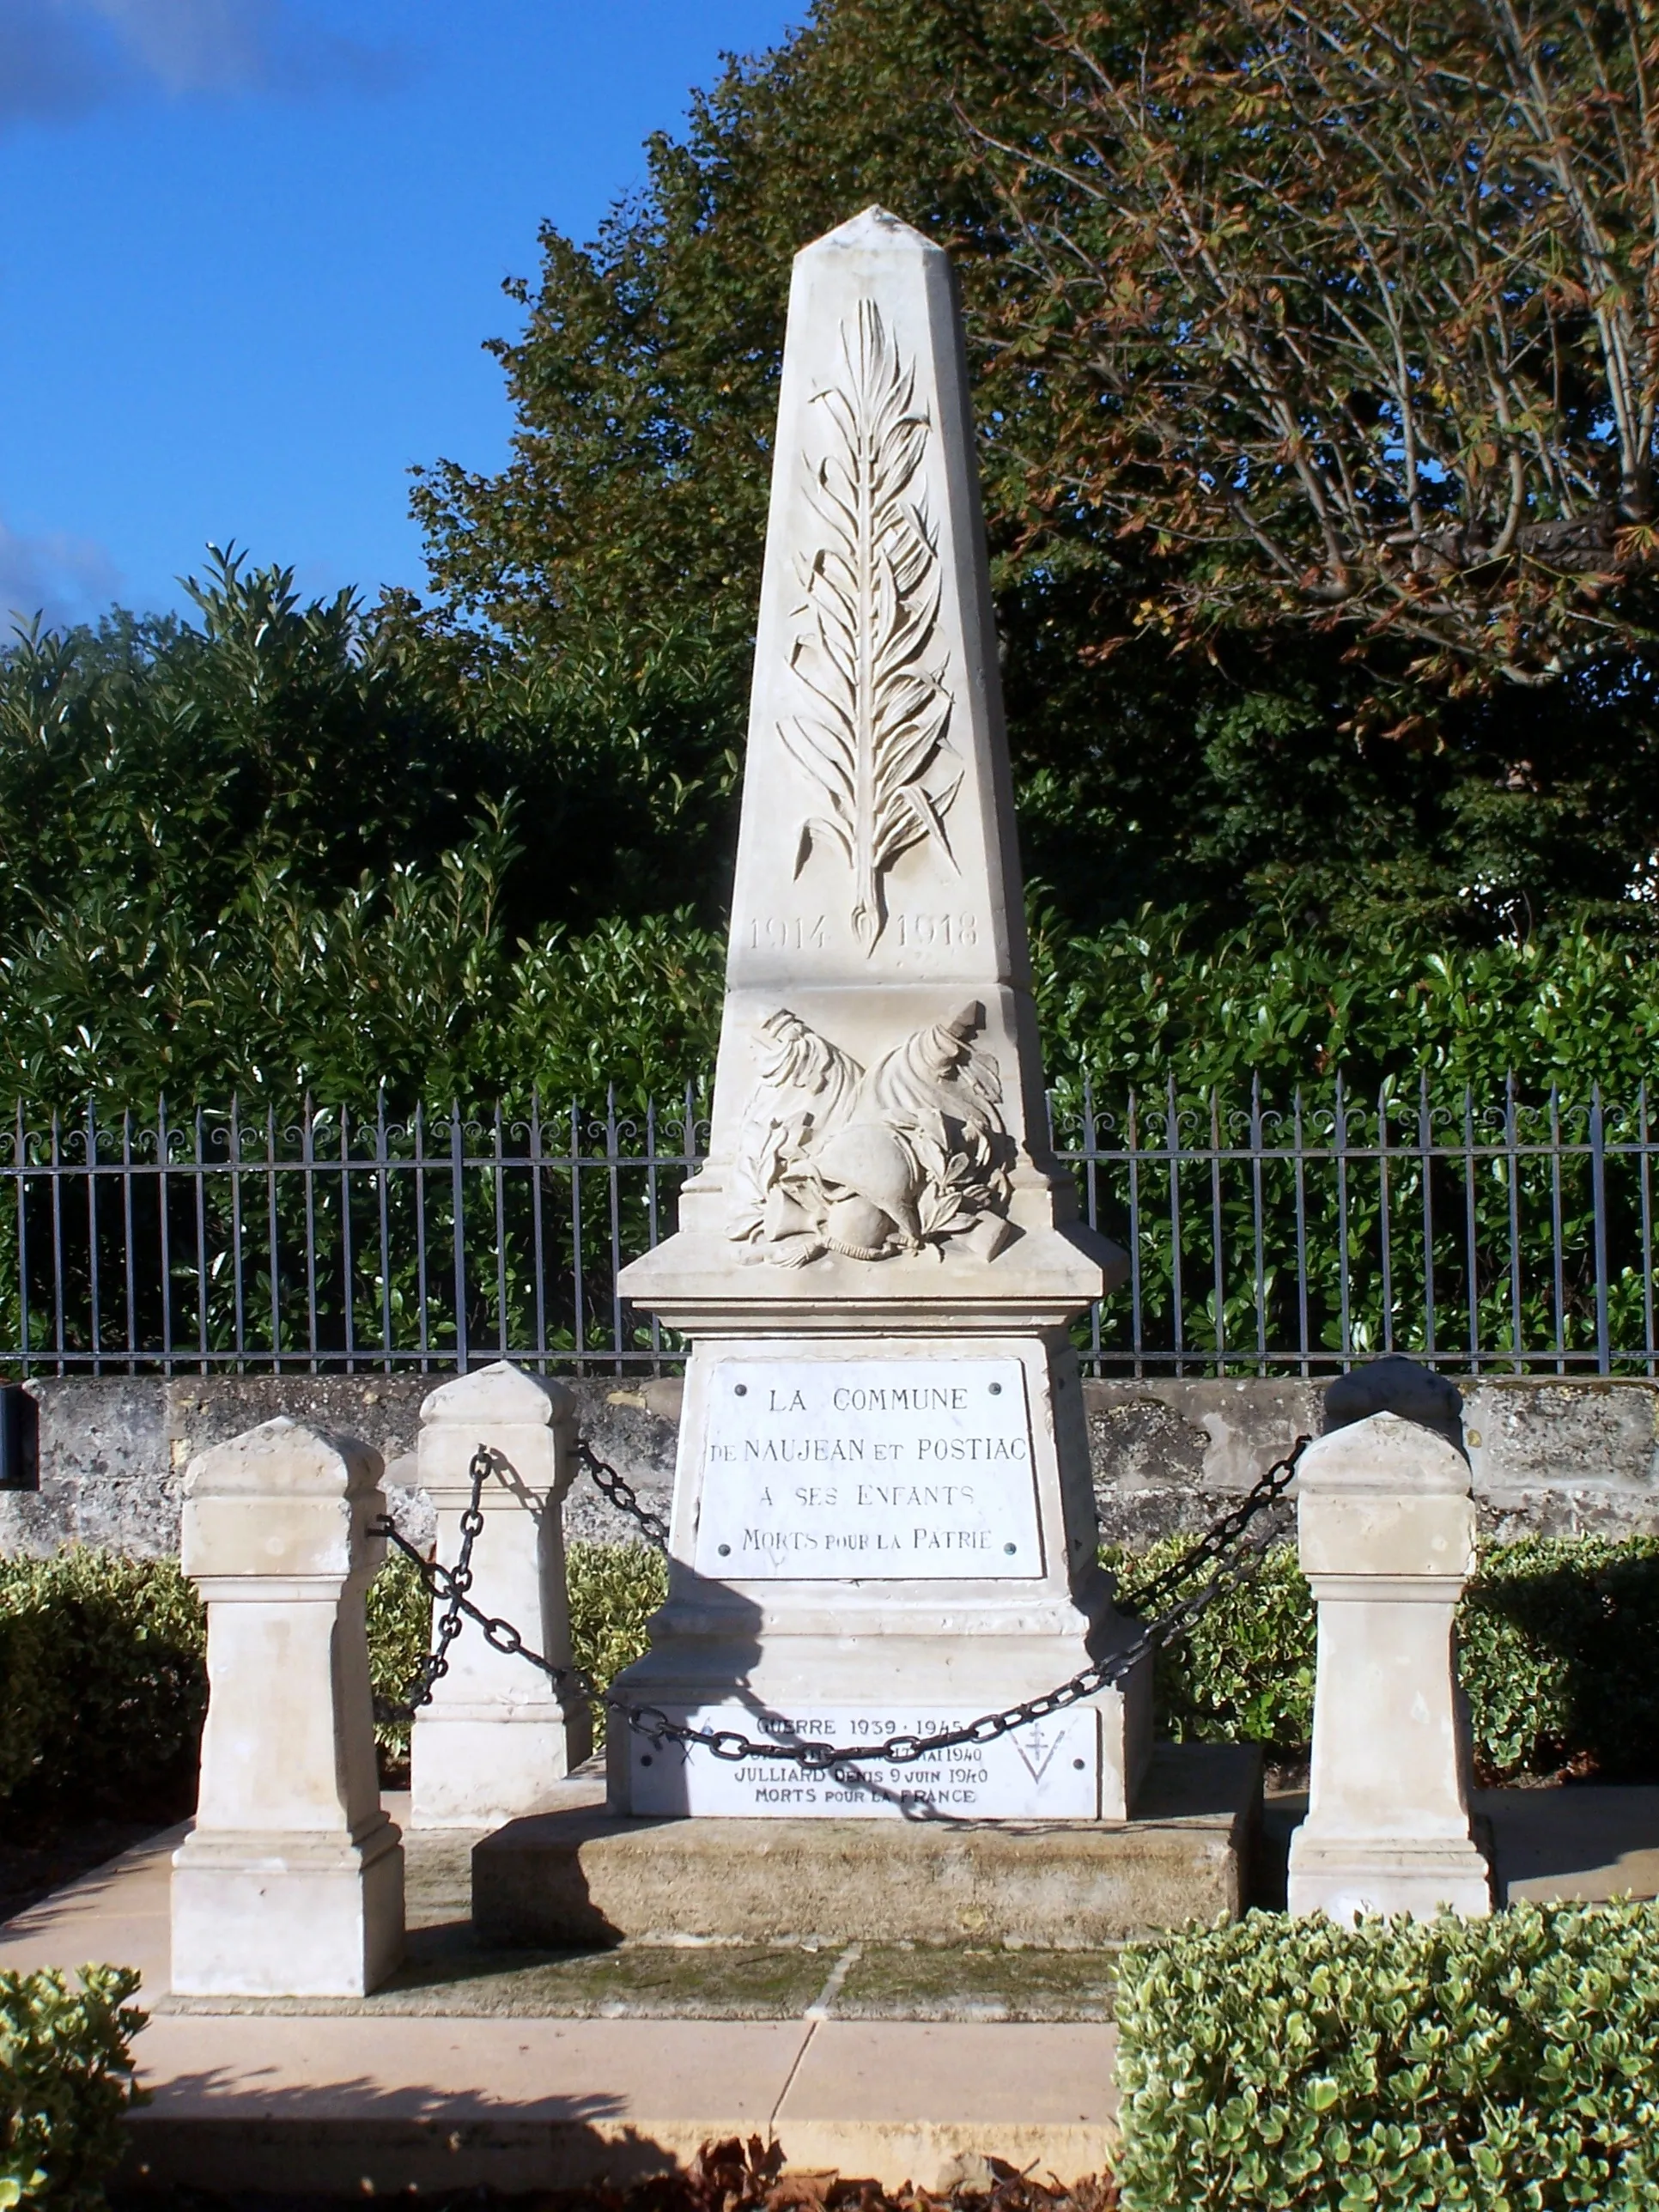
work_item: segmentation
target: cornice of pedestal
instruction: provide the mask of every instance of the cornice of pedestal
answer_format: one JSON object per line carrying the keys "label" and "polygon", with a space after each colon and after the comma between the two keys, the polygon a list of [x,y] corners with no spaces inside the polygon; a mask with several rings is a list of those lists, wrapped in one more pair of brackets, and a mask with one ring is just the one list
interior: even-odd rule
{"label": "cornice of pedestal", "polygon": [[992,1261],[951,1252],[900,1255],[877,1263],[827,1253],[800,1268],[781,1268],[761,1258],[744,1265],[725,1238],[682,1231],[624,1269],[617,1285],[623,1294],[682,1333],[695,1336],[784,1334],[804,1336],[1011,1334],[1060,1328],[1123,1278],[1128,1264],[1121,1251],[1082,1223],[1022,1233]]}

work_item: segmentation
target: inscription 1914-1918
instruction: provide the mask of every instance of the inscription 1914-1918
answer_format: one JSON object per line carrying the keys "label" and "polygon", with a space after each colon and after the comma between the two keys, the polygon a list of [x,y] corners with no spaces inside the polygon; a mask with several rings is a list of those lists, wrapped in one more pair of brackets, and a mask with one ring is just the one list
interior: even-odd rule
{"label": "inscription 1914-1918", "polygon": [[732,1360],[719,1363],[712,1380],[702,1509],[696,1547],[696,1571],[715,1579],[890,1579],[1031,1578],[1042,1573],[1024,1372],[1017,1359],[980,1358],[915,1361]]}

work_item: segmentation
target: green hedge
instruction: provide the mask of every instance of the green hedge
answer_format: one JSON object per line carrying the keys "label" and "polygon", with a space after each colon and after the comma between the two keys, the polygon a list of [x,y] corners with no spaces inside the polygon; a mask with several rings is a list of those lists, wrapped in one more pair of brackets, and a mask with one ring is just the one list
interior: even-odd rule
{"label": "green hedge", "polygon": [[1487,1922],[1369,1923],[1350,1929],[1262,1914],[1127,1950],[1121,1961],[1117,2004],[1123,2150],[1117,2174],[1125,2212],[1231,2212],[1235,2208],[1297,2208],[1297,2212],[1553,2212],[1570,2206],[1646,2212],[1659,2200],[1659,1906],[1517,1906]]}
{"label": "green hedge", "polygon": [[0,1800],[21,1794],[32,1800],[70,1800],[77,1809],[145,1814],[191,1775],[206,1701],[203,1611],[193,1589],[173,1561],[140,1561],[111,1553],[74,1547],[47,1560],[0,1559]]}
{"label": "green hedge", "polygon": [[130,2105],[143,2099],[133,2084],[131,2039],[144,2025],[146,2015],[125,2003],[138,1987],[139,1977],[132,1969],[88,1966],[73,1978],[57,1969],[23,1974],[0,1972],[0,2212],[22,2204],[32,2212],[84,2212],[104,2203],[103,2184],[121,2157],[123,2116]]}
{"label": "green hedge", "polygon": [[[1659,1537],[1528,1539],[1486,1550],[1459,1613],[1460,1671],[1471,1710],[1477,1767],[1486,1778],[1552,1774],[1569,1765],[1612,1779],[1659,1774]],[[1159,1732],[1176,1741],[1259,1741],[1286,1754],[1304,1748],[1310,1739],[1316,1642],[1315,1601],[1288,1543],[1272,1551],[1255,1582],[1220,1599],[1182,1643],[1161,1655],[1157,1675]],[[1183,1540],[1173,1540],[1132,1559],[1112,1554],[1123,1600],[1178,1555]]]}
{"label": "green hedge", "polygon": [[[205,1698],[201,1607],[174,1564],[70,1550],[49,1561],[0,1561],[0,1797],[125,1810],[188,1779]],[[1659,1538],[1528,1540],[1486,1551],[1461,1610],[1462,1674],[1473,1715],[1478,1766],[1492,1778],[1576,1770],[1622,1778],[1659,1772]],[[1158,1729],[1176,1741],[1255,1740],[1290,1756],[1306,1746],[1310,1730],[1315,1648],[1314,1603],[1290,1546],[1272,1552],[1255,1581],[1221,1600],[1182,1644],[1161,1656],[1158,1680]],[[643,1547],[574,1542],[568,1551],[573,1638],[578,1659],[605,1683],[644,1647],[644,1620],[665,1595],[663,1562]],[[412,1566],[397,1558],[372,1584],[368,1602],[371,1665],[376,1691],[399,1698],[426,1649],[428,1605]],[[1178,1551],[1177,1540],[1133,1559],[1115,1559],[1126,1601]],[[407,1729],[382,1729],[382,1747],[394,1758],[406,1747]]]}

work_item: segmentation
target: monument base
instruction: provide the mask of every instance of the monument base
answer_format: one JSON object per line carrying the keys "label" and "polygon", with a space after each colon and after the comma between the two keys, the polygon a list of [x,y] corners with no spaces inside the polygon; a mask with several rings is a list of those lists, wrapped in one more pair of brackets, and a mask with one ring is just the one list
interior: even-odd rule
{"label": "monument base", "polygon": [[171,1890],[173,1991],[188,1996],[354,1996],[365,1995],[393,1972],[404,1954],[404,1859],[399,1828],[384,1818],[359,1840],[319,1833],[313,1841],[289,1830],[270,1837],[228,1831],[190,1835],[173,1856]]}
{"label": "monument base", "polygon": [[1287,1899],[1289,1912],[1299,1916],[1322,1913],[1340,1924],[1352,1924],[1356,1917],[1402,1915],[1426,1920],[1446,1910],[1465,1917],[1483,1917],[1492,1911],[1492,1879],[1487,1862],[1473,1840],[1453,1838],[1433,1842],[1309,1838],[1304,1827],[1293,1836],[1289,1856]]}
{"label": "monument base", "polygon": [[1118,1826],[1096,1821],[970,1822],[948,1819],[629,1819],[596,1807],[521,1818],[478,1843],[472,1855],[472,1911],[479,1942],[490,1946],[568,1948],[641,1941],[819,1942],[1091,1949],[1150,1930],[1243,1910],[1261,1801],[1261,1754],[1254,1746],[1158,1746],[1133,1820]]}
{"label": "monument base", "polygon": [[[866,1760],[829,1771],[759,1759],[732,1759],[616,1726],[606,1741],[611,1806],[617,1813],[654,1817],[842,1818],[1123,1821],[1139,1808],[1139,1790],[1152,1751],[1152,1665],[1143,1656],[1122,1685],[989,1742],[963,1745],[907,1763]],[[707,1644],[700,1653],[660,1644],[619,1679],[631,1700],[710,1732],[734,1731],[752,1740],[856,1745],[908,1735],[926,1737],[1050,1690],[1087,1658],[1079,1641],[1055,1632],[1062,1607],[1053,1600],[1026,1607],[1024,1636],[988,1632],[983,1606],[972,1615],[977,1636],[850,1634],[781,1639],[757,1657],[741,1647]],[[841,1692],[832,1704],[817,1686],[829,1681]]]}

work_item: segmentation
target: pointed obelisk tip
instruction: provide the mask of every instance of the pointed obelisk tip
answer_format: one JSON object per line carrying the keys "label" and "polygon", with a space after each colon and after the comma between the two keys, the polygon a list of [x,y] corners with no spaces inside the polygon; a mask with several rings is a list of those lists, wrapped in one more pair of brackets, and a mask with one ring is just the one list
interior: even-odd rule
{"label": "pointed obelisk tip", "polygon": [[917,230],[878,204],[873,204],[800,250],[805,256],[830,251],[891,253],[896,251],[932,255],[942,251]]}

